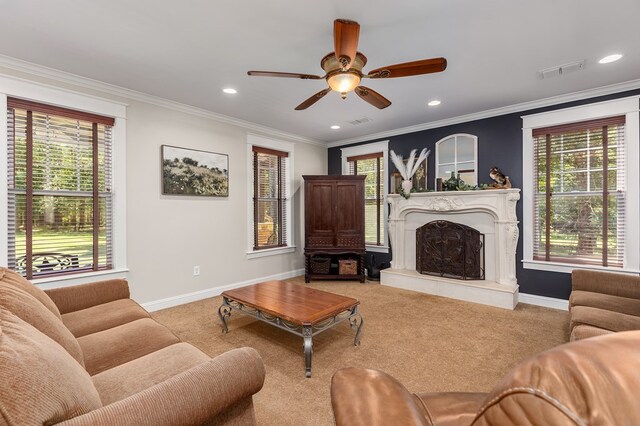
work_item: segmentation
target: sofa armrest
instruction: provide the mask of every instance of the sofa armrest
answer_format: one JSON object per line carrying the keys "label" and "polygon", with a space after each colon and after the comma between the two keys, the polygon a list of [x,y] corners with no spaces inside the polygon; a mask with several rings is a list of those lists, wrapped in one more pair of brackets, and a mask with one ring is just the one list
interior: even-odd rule
{"label": "sofa armrest", "polygon": [[46,294],[51,298],[58,308],[61,314],[69,313],[117,300],[130,298],[130,294],[128,284],[125,279],[113,279],[91,283],[45,290]]}
{"label": "sofa armrest", "polygon": [[331,401],[336,425],[358,425],[379,426],[392,424],[413,425],[432,425],[416,402],[413,395],[400,383],[396,379],[381,371],[371,369],[353,368],[344,368],[333,374],[331,385]]}
{"label": "sofa armrest", "polygon": [[640,299],[640,277],[632,275],[617,273],[575,269],[572,273],[572,290],[578,290],[606,294],[635,299]]}
{"label": "sofa armrest", "polygon": [[251,348],[239,348],[227,352],[141,392],[88,413],[60,423],[65,426],[96,425],[123,425],[146,424],[160,426],[171,426],[204,424],[233,405],[250,397],[262,388],[265,376],[265,367],[257,351]]}

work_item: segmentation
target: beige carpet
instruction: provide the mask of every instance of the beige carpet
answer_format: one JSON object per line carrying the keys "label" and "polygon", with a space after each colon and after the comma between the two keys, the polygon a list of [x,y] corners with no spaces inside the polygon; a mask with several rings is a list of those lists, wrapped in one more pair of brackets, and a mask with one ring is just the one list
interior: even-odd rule
{"label": "beige carpet", "polygon": [[[337,369],[352,366],[381,369],[396,377],[412,392],[447,391],[487,391],[518,362],[532,355],[566,342],[568,338],[568,312],[521,304],[512,311],[390,288],[374,283],[315,281],[312,287],[360,299],[364,323],[361,346],[353,346],[354,331],[345,322],[315,337],[311,379],[305,379],[302,339],[289,333],[234,312],[229,321],[229,334],[223,335],[216,311],[221,302],[221,296],[156,312],[152,316],[172,330],[181,338],[213,356],[238,347],[249,346],[258,350],[266,364],[266,378],[264,387],[254,398],[257,418],[260,425],[333,425],[329,393],[331,376]],[[302,284],[303,277],[290,280]]]}

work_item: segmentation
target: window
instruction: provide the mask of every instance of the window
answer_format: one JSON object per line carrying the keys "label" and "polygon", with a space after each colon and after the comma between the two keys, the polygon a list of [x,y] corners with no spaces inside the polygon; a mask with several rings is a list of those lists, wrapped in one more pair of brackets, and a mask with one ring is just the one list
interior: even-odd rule
{"label": "window", "polygon": [[381,142],[342,149],[343,169],[343,174],[358,175],[365,175],[365,242],[369,251],[388,251],[386,229],[385,225],[387,220],[386,198],[388,183],[387,165],[388,151],[388,142]]}
{"label": "window", "polygon": [[600,120],[595,120],[533,130],[534,146],[534,165],[537,187],[534,197],[535,223],[533,257],[537,260],[591,264],[603,266],[622,267],[624,248],[625,188],[624,169],[624,134],[625,116],[618,116]]}
{"label": "window", "polygon": [[287,245],[286,225],[287,217],[287,200],[286,175],[288,153],[261,147],[253,146],[253,196],[254,218],[254,250],[282,247]]}
{"label": "window", "polygon": [[383,212],[383,206],[384,190],[382,178],[384,175],[383,152],[349,157],[347,159],[350,175],[365,175],[364,189],[365,193],[365,244],[370,245],[382,246],[384,233]]}
{"label": "window", "polygon": [[291,191],[293,187],[291,177],[293,168],[294,144],[287,142],[276,140],[253,134],[247,134],[248,198],[248,243],[247,255],[249,259],[294,252],[295,250],[292,221]]}
{"label": "window", "polygon": [[525,244],[524,263],[527,268],[565,272],[569,272],[575,267],[637,272],[639,267],[638,230],[639,219],[638,192],[627,190],[638,185],[638,97],[587,105],[524,117],[523,136],[524,143],[523,162],[524,240]]}
{"label": "window", "polygon": [[435,152],[436,158],[436,179],[440,177],[443,181],[459,174],[461,179],[467,184],[472,185],[477,185],[477,136],[466,134],[455,134],[442,139],[436,143],[436,148]]}
{"label": "window", "polygon": [[51,275],[112,269],[112,228],[111,149],[113,118],[12,98],[7,99],[7,168],[8,266],[30,279]]}

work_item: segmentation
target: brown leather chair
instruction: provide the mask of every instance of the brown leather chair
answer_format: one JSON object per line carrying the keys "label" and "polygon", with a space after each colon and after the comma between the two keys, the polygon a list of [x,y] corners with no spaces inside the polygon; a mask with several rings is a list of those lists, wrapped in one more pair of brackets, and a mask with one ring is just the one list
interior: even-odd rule
{"label": "brown leather chair", "polygon": [[424,393],[412,394],[394,378],[381,371],[357,368],[348,368],[337,371],[332,378],[331,397],[336,425],[437,425],[441,426],[466,425],[545,425],[640,425],[640,330],[606,335],[564,344],[526,360],[517,366],[489,393]]}

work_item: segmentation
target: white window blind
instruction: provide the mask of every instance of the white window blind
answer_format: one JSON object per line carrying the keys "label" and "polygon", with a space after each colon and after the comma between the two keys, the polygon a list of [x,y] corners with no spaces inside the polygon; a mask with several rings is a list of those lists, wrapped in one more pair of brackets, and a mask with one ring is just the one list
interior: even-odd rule
{"label": "white window blind", "polygon": [[55,274],[94,271],[112,268],[112,237],[111,148],[113,119],[96,115],[10,98],[8,102],[8,258],[9,267],[30,279]]}
{"label": "white window blind", "polygon": [[254,217],[253,221],[254,235],[254,250],[287,246],[287,187],[286,189],[288,153],[271,149],[253,146],[253,177],[254,181],[253,190]]}
{"label": "white window blind", "polygon": [[534,205],[535,222],[533,252],[534,260],[543,261],[598,265],[607,267],[623,267],[625,240],[625,202],[626,198],[625,177],[625,116],[607,118],[538,129],[533,129],[535,190]]}
{"label": "white window blind", "polygon": [[384,235],[384,184],[383,180],[384,174],[384,169],[383,152],[347,157],[348,173],[351,175],[365,175],[365,241],[367,245],[375,245],[382,246]]}

